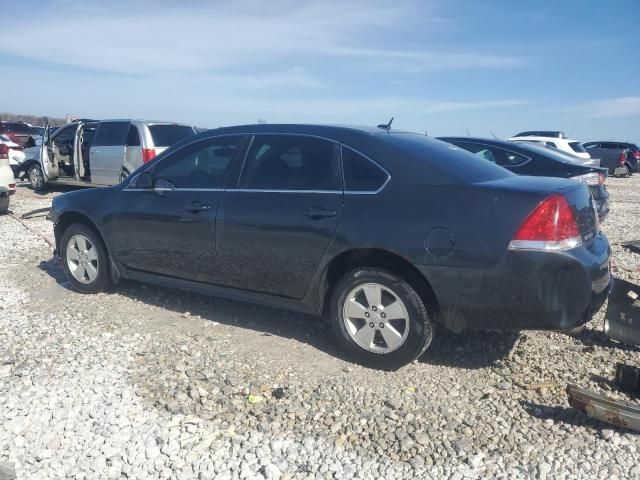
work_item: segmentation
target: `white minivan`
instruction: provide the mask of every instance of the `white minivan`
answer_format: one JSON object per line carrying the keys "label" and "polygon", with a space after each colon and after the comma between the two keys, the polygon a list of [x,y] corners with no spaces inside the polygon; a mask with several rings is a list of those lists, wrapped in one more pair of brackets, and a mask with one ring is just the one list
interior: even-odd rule
{"label": "white minivan", "polygon": [[193,127],[177,123],[141,120],[80,120],[58,128],[51,136],[45,136],[38,158],[26,160],[21,167],[21,172],[28,177],[32,187],[36,190],[44,190],[49,183],[82,186],[108,186],[118,184],[133,171],[175,143],[196,133]]}

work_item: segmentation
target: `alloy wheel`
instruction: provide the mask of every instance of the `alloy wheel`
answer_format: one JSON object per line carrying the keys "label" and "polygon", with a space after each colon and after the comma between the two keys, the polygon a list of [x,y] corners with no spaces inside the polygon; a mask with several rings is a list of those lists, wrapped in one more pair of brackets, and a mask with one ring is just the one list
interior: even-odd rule
{"label": "alloy wheel", "polygon": [[409,315],[405,304],[395,292],[386,286],[376,283],[365,283],[354,288],[346,297],[343,307],[343,319],[346,330],[350,336],[361,348],[374,353],[385,354],[395,351],[403,345],[407,338],[409,331]]}
{"label": "alloy wheel", "polygon": [[76,234],[70,238],[66,248],[66,260],[69,270],[75,279],[81,283],[86,284],[90,284],[97,278],[99,265],[97,252],[95,247],[87,237],[81,234]]}

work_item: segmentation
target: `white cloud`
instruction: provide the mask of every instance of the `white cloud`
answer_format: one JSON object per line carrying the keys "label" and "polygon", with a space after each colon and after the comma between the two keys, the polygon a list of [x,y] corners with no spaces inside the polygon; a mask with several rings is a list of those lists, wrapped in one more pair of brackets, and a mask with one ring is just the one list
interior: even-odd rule
{"label": "white cloud", "polygon": [[586,108],[589,117],[594,118],[614,117],[635,116],[640,115],[640,96],[633,96],[629,97],[622,97],[591,102]]}
{"label": "white cloud", "polygon": [[[363,60],[374,65],[419,71],[431,69],[468,68],[508,68],[524,64],[523,58],[473,52],[443,52],[418,46],[413,49],[402,50],[397,47],[402,38],[403,29],[435,27],[445,22],[430,13],[429,3],[415,1],[377,2],[325,0],[298,2],[286,0],[232,2],[228,0],[212,3],[193,4],[188,2],[176,3],[146,0],[125,3],[83,4],[76,2],[58,1],[29,13],[29,22],[8,22],[0,30],[0,52],[26,57],[36,61],[124,74],[152,74],[160,72],[230,72],[249,68],[256,70],[294,65],[304,62],[327,62],[333,59]],[[396,47],[382,43],[387,39],[394,39]],[[309,84],[318,83],[307,77]]]}

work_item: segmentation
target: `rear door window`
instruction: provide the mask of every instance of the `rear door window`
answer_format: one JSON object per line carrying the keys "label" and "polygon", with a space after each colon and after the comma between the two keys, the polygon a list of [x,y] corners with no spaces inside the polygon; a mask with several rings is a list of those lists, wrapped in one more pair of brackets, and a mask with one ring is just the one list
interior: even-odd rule
{"label": "rear door window", "polygon": [[344,173],[345,187],[345,191],[356,192],[375,192],[381,189],[389,178],[389,174],[376,164],[361,154],[348,147],[342,146],[342,160]]}
{"label": "rear door window", "polygon": [[339,165],[339,149],[336,143],[323,139],[298,135],[256,135],[247,156],[240,182],[240,188],[256,190],[311,191],[334,191],[342,189]]}
{"label": "rear door window", "polygon": [[242,139],[242,135],[220,137],[198,142],[194,144],[179,150],[161,162],[154,168],[153,175],[155,179],[163,179],[169,181],[176,188],[196,188],[215,189],[222,188],[233,158]]}
{"label": "rear door window", "polygon": [[154,124],[148,126],[153,142],[153,147],[168,147],[178,142],[195,134],[194,129],[188,126],[169,124]]}
{"label": "rear door window", "polygon": [[3,123],[2,126],[2,130],[9,133],[31,135],[35,133],[30,126],[25,124],[19,123]]}
{"label": "rear door window", "polygon": [[129,126],[129,122],[100,122],[98,129],[93,142],[93,146],[124,146],[127,136]]}

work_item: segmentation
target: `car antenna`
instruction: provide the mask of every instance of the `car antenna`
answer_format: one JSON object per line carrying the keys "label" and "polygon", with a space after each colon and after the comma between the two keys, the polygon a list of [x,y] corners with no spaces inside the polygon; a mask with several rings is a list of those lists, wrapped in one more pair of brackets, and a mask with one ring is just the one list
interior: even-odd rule
{"label": "car antenna", "polygon": [[466,132],[468,137],[470,137],[470,134],[468,128],[465,128]]}
{"label": "car antenna", "polygon": [[493,133],[495,132],[491,132],[491,136],[492,135],[494,139],[498,139],[498,137]]}
{"label": "car antenna", "polygon": [[380,128],[389,132],[393,121],[395,117],[391,117],[391,118],[387,124],[381,124],[377,125],[377,128]]}

